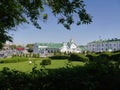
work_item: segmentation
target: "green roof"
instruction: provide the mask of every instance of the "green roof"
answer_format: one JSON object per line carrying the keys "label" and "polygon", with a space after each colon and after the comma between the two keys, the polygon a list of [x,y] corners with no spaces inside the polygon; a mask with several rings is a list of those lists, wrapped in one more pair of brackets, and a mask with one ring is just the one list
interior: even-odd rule
{"label": "green roof", "polygon": [[64,45],[61,43],[37,43],[39,47],[40,46],[47,46],[49,48],[60,48]]}
{"label": "green roof", "polygon": [[85,46],[78,46],[81,50],[82,51],[86,51],[87,50]]}
{"label": "green roof", "polygon": [[100,40],[89,42],[92,43],[96,43],[109,42],[113,42],[120,41],[120,39],[115,38],[115,39],[102,40]]}

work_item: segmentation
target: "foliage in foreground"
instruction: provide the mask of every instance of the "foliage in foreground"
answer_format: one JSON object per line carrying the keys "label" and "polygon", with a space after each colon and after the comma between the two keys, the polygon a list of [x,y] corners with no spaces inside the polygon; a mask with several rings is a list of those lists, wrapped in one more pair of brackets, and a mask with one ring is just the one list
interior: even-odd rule
{"label": "foliage in foreground", "polygon": [[[115,52],[117,53],[103,53],[91,55],[90,54],[86,56],[89,58],[89,62],[85,62],[87,63],[83,66],[72,66],[71,61],[68,62],[66,68],[52,69],[46,69],[45,66],[41,67],[41,69],[39,70],[35,69],[38,67],[34,67],[30,73],[27,73],[14,70],[10,70],[10,69],[5,67],[1,72],[0,70],[0,89],[3,90],[21,90],[19,89],[28,90],[119,90],[120,88],[120,67],[119,52]],[[77,60],[77,58],[72,58],[75,60]],[[80,56],[79,58],[81,58]]]}
{"label": "foliage in foreground", "polygon": [[51,70],[47,70],[42,68],[40,70],[36,70],[35,67],[32,72],[28,73],[24,73],[19,71],[11,70],[8,68],[4,68],[0,73],[0,89],[3,90],[9,89],[12,90],[26,89],[29,90],[119,90],[120,88],[120,69],[119,67],[120,63],[118,62],[114,64],[114,63],[107,61],[101,62],[95,61],[97,62],[92,62],[88,63],[84,66],[80,66],[74,67],[69,66],[65,68],[55,69]]}

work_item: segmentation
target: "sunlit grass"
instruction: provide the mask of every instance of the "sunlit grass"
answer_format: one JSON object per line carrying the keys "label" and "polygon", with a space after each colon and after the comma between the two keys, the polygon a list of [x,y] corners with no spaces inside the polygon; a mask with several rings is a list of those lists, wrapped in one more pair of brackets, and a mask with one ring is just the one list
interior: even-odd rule
{"label": "sunlit grass", "polygon": [[[9,67],[7,68],[18,70],[24,72],[29,72],[33,70],[31,69],[35,66],[37,66],[37,69],[40,69],[41,68],[40,63],[42,59],[36,59],[38,60],[34,59],[30,59],[32,62],[32,64],[29,64],[29,61],[20,62],[16,63],[6,63],[0,64],[0,70],[2,70],[4,66],[5,67]],[[48,69],[55,69],[59,68],[66,67],[68,62],[67,60],[52,60],[51,63],[51,65],[47,65],[45,66],[47,70]],[[82,66],[85,64],[83,62],[75,61],[73,61],[72,64],[74,66],[80,65]]]}

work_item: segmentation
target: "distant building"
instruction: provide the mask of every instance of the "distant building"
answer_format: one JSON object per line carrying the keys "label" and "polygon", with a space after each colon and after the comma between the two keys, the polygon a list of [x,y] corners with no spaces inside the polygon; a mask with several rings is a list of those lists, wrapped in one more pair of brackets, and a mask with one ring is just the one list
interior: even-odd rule
{"label": "distant building", "polygon": [[53,53],[57,51],[62,52],[68,52],[66,53],[70,52],[74,52],[78,53],[82,51],[78,48],[78,47],[74,42],[72,39],[68,42],[58,43],[35,43],[33,47],[33,53],[36,54],[46,54]]}
{"label": "distant building", "polygon": [[111,52],[112,51],[116,51],[120,50],[120,39],[114,38],[116,39],[106,40],[100,40],[91,42],[87,44],[87,50],[91,52],[97,52],[110,51]]}

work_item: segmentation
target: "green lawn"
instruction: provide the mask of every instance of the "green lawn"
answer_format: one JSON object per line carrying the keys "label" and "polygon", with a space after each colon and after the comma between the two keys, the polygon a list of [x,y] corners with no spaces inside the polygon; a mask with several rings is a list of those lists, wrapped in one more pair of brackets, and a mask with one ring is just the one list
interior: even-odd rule
{"label": "green lawn", "polygon": [[[67,62],[67,60],[52,60],[52,64],[51,65],[47,65],[46,68],[51,69],[59,68],[64,67],[68,66],[67,65],[68,60]],[[81,65],[81,66],[85,64],[83,62],[73,61],[72,64],[74,66]]]}
{"label": "green lawn", "polygon": [[[8,63],[0,64],[0,70],[2,70],[4,66],[5,67],[9,67],[8,68],[17,70],[25,72],[30,72],[34,66],[34,64],[34,60],[32,61],[33,63],[31,64],[29,64],[29,61],[14,63]],[[54,69],[64,67],[66,67],[67,63],[66,65],[67,61],[68,60],[52,60],[51,65],[47,65],[46,68],[49,69]],[[81,65],[81,66],[85,64],[83,62],[73,61],[72,64],[73,66],[80,65]],[[41,60],[35,60],[35,65],[36,64],[38,69],[42,68],[41,67],[40,64]]]}

